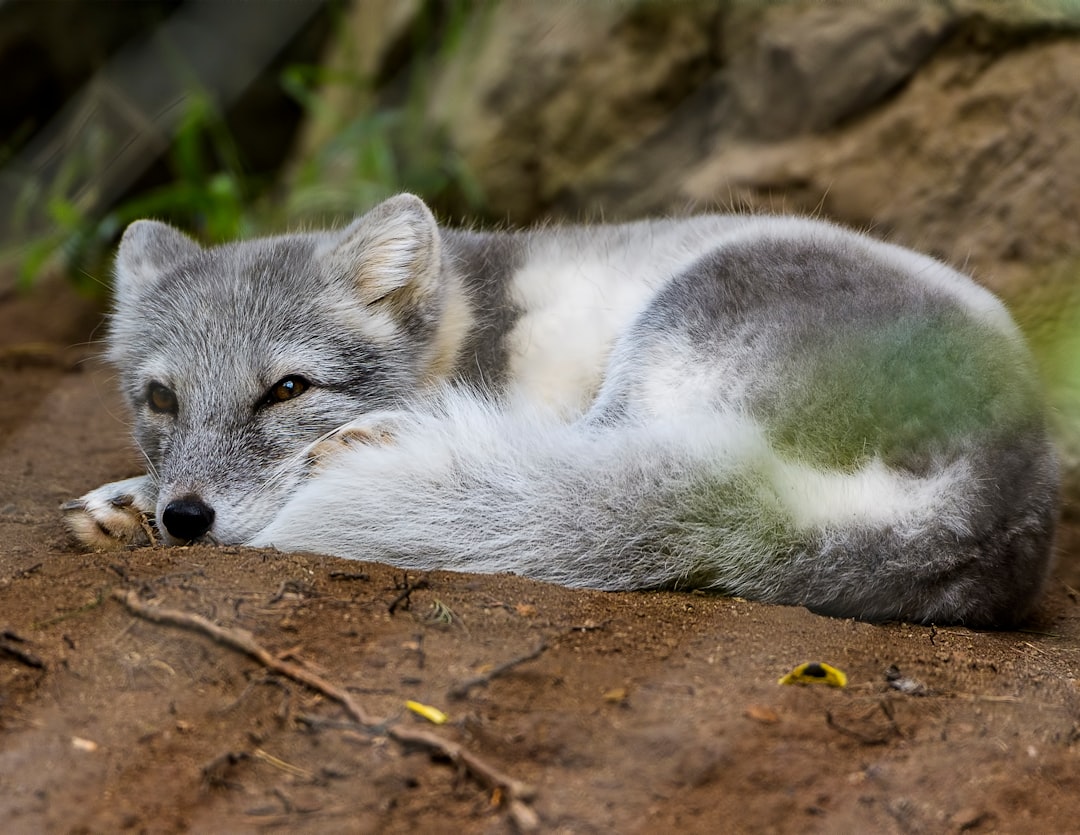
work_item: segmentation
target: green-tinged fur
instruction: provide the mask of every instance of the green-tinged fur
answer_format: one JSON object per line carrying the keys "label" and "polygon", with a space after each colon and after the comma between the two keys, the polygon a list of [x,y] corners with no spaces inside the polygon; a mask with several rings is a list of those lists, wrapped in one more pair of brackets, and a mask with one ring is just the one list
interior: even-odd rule
{"label": "green-tinged fur", "polygon": [[986,431],[1009,431],[1041,408],[1041,397],[1024,348],[998,331],[959,316],[937,315],[926,318],[901,318],[870,333],[850,332],[838,336],[824,335],[816,351],[793,376],[781,411],[772,422],[771,439],[779,451],[805,463],[850,471],[877,456],[890,465],[918,471],[956,446],[958,437],[984,442]]}
{"label": "green-tinged fur", "polygon": [[710,587],[722,592],[740,593],[742,583],[732,581],[739,578],[747,582],[756,582],[775,571],[771,564],[784,561],[800,544],[800,533],[791,516],[764,473],[748,468],[738,472],[704,478],[694,485],[679,501],[683,509],[676,521],[675,537],[685,553],[684,560],[689,567],[686,574],[672,585],[677,588]]}

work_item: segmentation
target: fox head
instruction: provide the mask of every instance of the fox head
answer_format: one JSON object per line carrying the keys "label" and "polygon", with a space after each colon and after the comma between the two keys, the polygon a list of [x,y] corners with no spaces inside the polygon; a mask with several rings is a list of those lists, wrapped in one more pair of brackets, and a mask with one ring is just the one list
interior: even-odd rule
{"label": "fox head", "polygon": [[134,436],[158,486],[157,524],[169,543],[207,537],[222,543],[243,543],[268,523],[298,483],[306,449],[336,427],[370,412],[394,408],[423,388],[438,349],[440,323],[448,295],[439,230],[426,204],[412,195],[401,195],[380,204],[341,231],[280,236],[205,248],[170,226],[146,219],[133,223],[124,233],[116,260],[115,302],[108,339],[108,359],[118,368],[122,389],[134,417]]}

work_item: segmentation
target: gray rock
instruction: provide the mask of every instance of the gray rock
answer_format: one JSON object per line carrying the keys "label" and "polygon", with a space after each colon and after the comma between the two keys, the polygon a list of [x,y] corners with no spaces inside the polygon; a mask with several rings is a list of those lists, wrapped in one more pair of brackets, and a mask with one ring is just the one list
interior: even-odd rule
{"label": "gray rock", "polygon": [[730,81],[742,110],[749,134],[769,141],[808,131],[821,131],[871,107],[910,78],[936,48],[947,31],[950,15],[941,5],[921,3],[872,3],[859,5],[817,4],[805,9],[784,5],[772,7],[761,28],[754,34],[754,43],[747,56],[730,70]]}

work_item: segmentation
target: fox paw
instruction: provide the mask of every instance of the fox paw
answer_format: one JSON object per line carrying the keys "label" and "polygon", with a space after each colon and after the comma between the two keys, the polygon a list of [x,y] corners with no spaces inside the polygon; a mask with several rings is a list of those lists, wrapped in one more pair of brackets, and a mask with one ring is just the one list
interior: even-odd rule
{"label": "fox paw", "polygon": [[61,506],[67,527],[78,542],[91,550],[114,550],[126,547],[153,545],[158,543],[154,520],[156,498],[151,479],[147,475],[105,485]]}
{"label": "fox paw", "polygon": [[309,464],[317,468],[325,464],[341,451],[358,446],[385,446],[393,444],[395,436],[393,419],[388,418],[362,419],[345,424],[311,446],[308,450],[307,456]]}

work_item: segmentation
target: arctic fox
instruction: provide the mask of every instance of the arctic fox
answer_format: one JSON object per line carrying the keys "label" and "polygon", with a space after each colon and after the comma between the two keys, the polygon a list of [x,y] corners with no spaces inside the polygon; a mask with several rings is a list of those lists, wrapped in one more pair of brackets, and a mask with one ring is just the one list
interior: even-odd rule
{"label": "arctic fox", "polygon": [[342,230],[281,236],[205,248],[162,222],[138,221],[128,228],[119,247],[108,357],[116,365],[150,474],[104,486],[65,506],[70,528],[89,547],[204,541],[317,552],[411,568],[514,573],[569,586],[601,589],[702,588],[862,619],[1006,626],[1028,613],[1048,572],[1057,507],[1058,472],[1031,357],[1011,317],[989,292],[932,258],[815,220],[723,215],[494,234],[441,229],[422,200],[405,193],[380,204]]}

